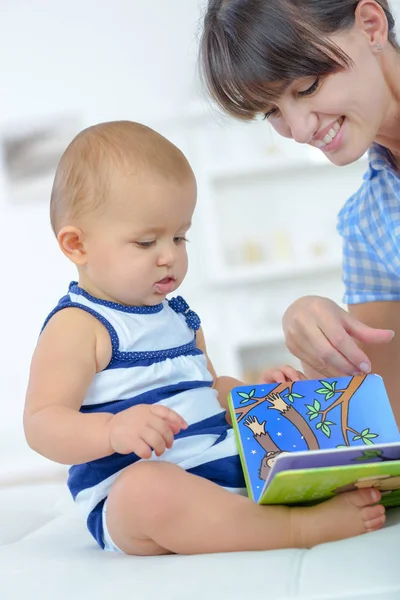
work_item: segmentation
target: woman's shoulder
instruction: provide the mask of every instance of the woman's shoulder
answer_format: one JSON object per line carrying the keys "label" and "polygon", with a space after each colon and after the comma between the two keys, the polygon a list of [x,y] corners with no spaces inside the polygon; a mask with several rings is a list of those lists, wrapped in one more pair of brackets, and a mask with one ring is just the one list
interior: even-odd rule
{"label": "woman's shoulder", "polygon": [[368,153],[368,167],[366,172],[363,177],[363,182],[356,192],[349,198],[339,213],[338,218],[338,228],[339,232],[344,233],[347,227],[352,227],[363,224],[363,220],[366,218],[370,219],[373,213],[381,215],[385,214],[390,221],[390,215],[395,206],[397,215],[400,198],[400,175],[395,166],[387,149],[375,143],[371,147]]}

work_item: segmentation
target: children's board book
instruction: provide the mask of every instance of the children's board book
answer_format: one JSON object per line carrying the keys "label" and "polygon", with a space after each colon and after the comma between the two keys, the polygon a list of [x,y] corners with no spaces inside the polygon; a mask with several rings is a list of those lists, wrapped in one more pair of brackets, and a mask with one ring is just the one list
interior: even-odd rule
{"label": "children's board book", "polygon": [[387,507],[400,505],[400,435],[381,376],[371,375],[235,387],[228,398],[231,417],[237,440],[249,497],[259,504],[276,504],[299,505],[319,502],[342,492],[365,487],[375,487],[382,491],[382,503]]}

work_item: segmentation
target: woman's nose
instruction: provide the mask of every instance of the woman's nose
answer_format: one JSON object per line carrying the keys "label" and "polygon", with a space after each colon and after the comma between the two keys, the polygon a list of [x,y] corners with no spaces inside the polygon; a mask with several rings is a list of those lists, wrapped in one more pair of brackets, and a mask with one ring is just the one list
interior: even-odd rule
{"label": "woman's nose", "polygon": [[318,119],[315,113],[308,110],[307,107],[300,106],[297,102],[296,104],[285,111],[285,121],[292,137],[297,143],[306,144],[311,142],[318,127]]}
{"label": "woman's nose", "polygon": [[290,128],[292,137],[297,143],[304,144],[310,143],[314,136],[315,130],[311,123],[299,118],[295,120],[290,124]]}

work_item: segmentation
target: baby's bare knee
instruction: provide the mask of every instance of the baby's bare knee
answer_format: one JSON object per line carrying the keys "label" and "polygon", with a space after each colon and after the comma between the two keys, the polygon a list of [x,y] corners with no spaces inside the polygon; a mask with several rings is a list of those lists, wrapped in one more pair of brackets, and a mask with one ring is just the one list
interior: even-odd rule
{"label": "baby's bare knee", "polygon": [[178,467],[169,463],[157,462],[140,462],[124,470],[115,482],[110,492],[109,503],[123,505],[125,510],[140,516],[144,524],[149,521],[154,524],[170,519],[172,514],[176,511],[180,496],[177,480],[182,474],[182,470]]}

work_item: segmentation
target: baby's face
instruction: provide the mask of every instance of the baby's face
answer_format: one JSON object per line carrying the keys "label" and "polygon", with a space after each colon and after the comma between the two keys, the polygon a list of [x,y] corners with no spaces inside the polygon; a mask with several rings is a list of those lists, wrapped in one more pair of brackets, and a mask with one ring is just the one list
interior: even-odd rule
{"label": "baby's face", "polygon": [[190,227],[196,201],[196,184],[193,178],[189,179],[184,183],[157,177],[140,182],[128,176],[122,176],[112,187],[108,204],[103,213],[93,218],[85,232],[85,244],[87,255],[87,263],[80,271],[84,286],[91,293],[97,297],[132,306],[151,306],[159,303],[169,294],[178,288],[186,275],[188,263],[186,247],[186,235]]}

